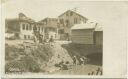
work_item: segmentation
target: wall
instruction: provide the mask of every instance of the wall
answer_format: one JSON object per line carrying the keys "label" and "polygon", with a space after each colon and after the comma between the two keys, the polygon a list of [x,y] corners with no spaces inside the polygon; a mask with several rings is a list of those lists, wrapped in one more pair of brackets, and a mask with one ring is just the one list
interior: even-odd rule
{"label": "wall", "polygon": [[[74,24],[80,24],[81,22],[82,21],[86,23],[87,19],[86,19],[79,15],[71,11],[67,11],[66,13],[61,16],[59,16],[59,20],[63,19],[64,23],[64,26],[63,26],[65,30],[64,29],[65,33],[69,33],[70,34],[71,33],[71,29],[70,29]],[[67,26],[66,22],[68,19],[69,23]],[[75,21],[74,21],[77,17],[77,22],[75,23]],[[69,14],[72,12],[72,15]]]}
{"label": "wall", "polygon": [[91,29],[81,29],[83,30],[76,29],[78,30],[72,30],[71,35],[71,39],[73,43],[82,44],[93,44],[93,30]]}
{"label": "wall", "polygon": [[95,31],[94,34],[94,43],[97,45],[103,45],[103,31]]}
{"label": "wall", "polygon": [[[32,39],[33,37],[33,26],[26,22],[20,22],[20,38],[22,39]],[[26,30],[26,26],[29,26],[28,30]],[[23,28],[23,24],[25,28],[24,30]],[[30,27],[31,27],[31,28],[30,29]],[[26,37],[27,38],[25,38],[25,37]]]}
{"label": "wall", "polygon": [[59,39],[58,30],[58,19],[56,18],[46,18],[42,21],[45,22],[45,26],[44,24],[45,28],[45,37],[43,37],[48,39],[52,37],[50,36],[53,36],[53,39]]}

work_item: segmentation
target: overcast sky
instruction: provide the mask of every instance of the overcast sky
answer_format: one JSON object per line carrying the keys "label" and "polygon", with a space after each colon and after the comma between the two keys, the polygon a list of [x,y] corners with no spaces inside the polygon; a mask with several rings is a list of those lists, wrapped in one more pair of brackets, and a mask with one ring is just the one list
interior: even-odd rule
{"label": "overcast sky", "polygon": [[27,16],[37,21],[44,19],[46,17],[56,17],[58,16],[67,10],[75,8],[77,8],[77,12],[84,16],[88,18],[89,20],[98,22],[102,24],[103,24],[109,20],[109,19],[113,20],[119,18],[121,19],[122,17],[127,15],[128,11],[127,5],[128,3],[124,2],[104,2],[96,1],[98,2],[92,1],[93,2],[81,1],[73,0],[75,1],[68,0],[70,1],[63,0],[59,1],[47,0],[48,1],[42,0],[12,0],[5,2],[3,5],[3,11],[5,15],[6,18],[14,18],[18,17],[18,13],[22,12],[23,13]]}

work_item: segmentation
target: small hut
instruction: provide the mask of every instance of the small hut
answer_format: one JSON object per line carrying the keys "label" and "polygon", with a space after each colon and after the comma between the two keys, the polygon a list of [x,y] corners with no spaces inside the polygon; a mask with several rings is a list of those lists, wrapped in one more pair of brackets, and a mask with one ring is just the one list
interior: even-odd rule
{"label": "small hut", "polygon": [[95,36],[93,34],[95,30],[95,24],[93,23],[80,23],[82,24],[77,24],[72,27],[71,30],[71,37],[72,43],[81,44],[94,44],[93,36]]}

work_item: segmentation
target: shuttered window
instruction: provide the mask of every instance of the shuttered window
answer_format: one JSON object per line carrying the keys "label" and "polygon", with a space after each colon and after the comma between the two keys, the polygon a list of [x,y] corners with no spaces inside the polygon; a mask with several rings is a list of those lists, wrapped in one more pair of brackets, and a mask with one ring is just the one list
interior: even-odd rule
{"label": "shuttered window", "polygon": [[22,29],[25,30],[25,24],[22,24]]}
{"label": "shuttered window", "polygon": [[26,30],[29,30],[29,27],[27,23],[26,28]]}

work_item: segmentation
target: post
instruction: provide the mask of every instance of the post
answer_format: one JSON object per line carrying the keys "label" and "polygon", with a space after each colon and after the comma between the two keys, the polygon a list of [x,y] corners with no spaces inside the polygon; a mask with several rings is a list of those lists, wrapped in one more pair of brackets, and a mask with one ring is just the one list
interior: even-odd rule
{"label": "post", "polygon": [[59,38],[58,33],[58,29],[57,27],[57,31],[56,36],[58,40]]}
{"label": "post", "polygon": [[43,27],[43,40],[46,40],[44,39],[45,37],[45,27]]}

